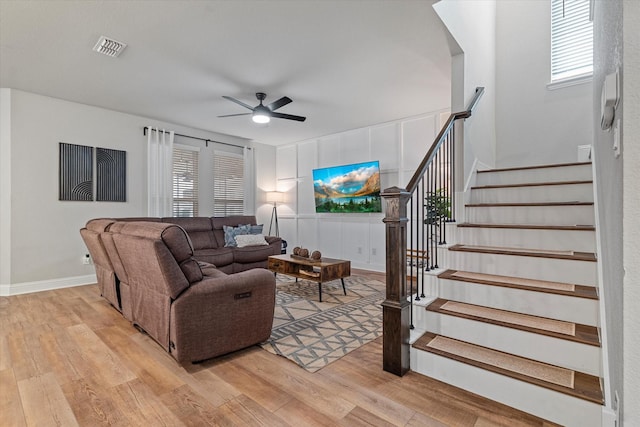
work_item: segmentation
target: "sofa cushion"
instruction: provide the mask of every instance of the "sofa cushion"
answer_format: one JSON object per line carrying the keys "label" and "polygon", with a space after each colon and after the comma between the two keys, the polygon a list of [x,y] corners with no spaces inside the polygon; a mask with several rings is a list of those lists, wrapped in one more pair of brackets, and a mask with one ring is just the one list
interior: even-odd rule
{"label": "sofa cushion", "polygon": [[164,229],[161,236],[164,242],[170,250],[190,284],[202,280],[203,276],[197,261],[193,257],[193,248],[191,243],[185,230],[178,226],[171,226]]}
{"label": "sofa cushion", "polygon": [[256,235],[259,234],[263,234],[263,229],[264,225],[262,224],[258,224],[260,225],[250,225],[250,234]]}
{"label": "sofa cushion", "polygon": [[225,266],[233,263],[234,259],[233,248],[224,248],[206,249],[194,250],[194,257],[200,261],[202,261],[213,264],[218,268],[221,268]]}
{"label": "sofa cushion", "polygon": [[112,219],[92,219],[87,222],[85,227],[89,230],[100,233],[109,230],[109,227],[116,221]]}
{"label": "sofa cushion", "polygon": [[262,234],[249,234],[247,235],[237,235],[235,238],[238,248],[242,248],[248,246],[264,246],[269,245]]}
{"label": "sofa cushion", "polygon": [[245,215],[236,215],[238,216],[216,217],[211,217],[211,221],[214,233],[215,238],[219,247],[224,247],[225,243],[224,236],[223,226],[230,226],[234,227],[243,224],[256,224],[256,220],[255,216]]}
{"label": "sofa cushion", "polygon": [[208,217],[162,217],[162,222],[170,223],[180,225],[187,233],[192,242],[194,250],[201,249],[214,248],[219,247],[214,236],[211,222]]}
{"label": "sofa cushion", "polygon": [[157,217],[123,217],[121,218],[113,218],[117,221],[124,222],[161,222],[161,218]]}
{"label": "sofa cushion", "polygon": [[262,261],[266,261],[269,256],[273,255],[273,249],[267,245],[261,246],[254,246],[238,247],[234,249],[234,263],[250,263]]}
{"label": "sofa cushion", "polygon": [[236,227],[228,226],[223,226],[225,243],[224,246],[227,247],[236,247],[237,243],[235,237],[241,235],[246,235],[250,234],[250,224],[240,225]]}
{"label": "sofa cushion", "polygon": [[133,307],[133,320],[136,321],[136,313],[142,303],[141,298],[146,295],[150,298],[158,298],[163,300],[167,296],[174,299],[190,285],[176,258],[169,247],[162,239],[162,235],[167,227],[179,229],[178,226],[164,223],[144,222],[125,222],[118,233],[113,233],[114,243],[129,277],[129,282]]}

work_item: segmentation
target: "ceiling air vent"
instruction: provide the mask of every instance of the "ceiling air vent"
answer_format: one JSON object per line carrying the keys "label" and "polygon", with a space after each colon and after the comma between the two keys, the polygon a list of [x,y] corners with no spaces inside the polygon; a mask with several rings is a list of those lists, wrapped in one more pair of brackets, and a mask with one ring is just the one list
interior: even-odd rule
{"label": "ceiling air vent", "polygon": [[124,43],[102,36],[94,47],[93,50],[111,57],[118,57],[127,45]]}

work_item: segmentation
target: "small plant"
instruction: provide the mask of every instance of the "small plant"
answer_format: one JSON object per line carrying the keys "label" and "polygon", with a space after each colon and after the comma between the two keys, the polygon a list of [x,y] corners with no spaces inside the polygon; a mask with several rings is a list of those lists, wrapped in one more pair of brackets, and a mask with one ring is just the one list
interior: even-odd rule
{"label": "small plant", "polygon": [[445,193],[445,189],[441,188],[431,192],[427,192],[425,199],[425,216],[424,223],[428,225],[437,225],[442,221],[451,218],[451,204],[450,197]]}

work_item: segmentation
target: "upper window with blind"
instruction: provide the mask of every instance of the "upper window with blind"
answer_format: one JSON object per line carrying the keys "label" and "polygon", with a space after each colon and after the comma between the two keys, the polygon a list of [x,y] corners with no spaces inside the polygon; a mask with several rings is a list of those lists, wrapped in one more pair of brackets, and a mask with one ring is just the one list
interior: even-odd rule
{"label": "upper window with blind", "polygon": [[174,145],[173,152],[173,177],[172,181],[173,193],[173,217],[193,217],[198,216],[198,158],[199,152],[197,147]]}
{"label": "upper window with blind", "polygon": [[593,72],[593,24],[590,18],[590,0],[551,0],[551,83],[572,80],[590,77]]}
{"label": "upper window with blind", "polygon": [[233,153],[215,150],[214,155],[214,216],[242,215],[244,212],[244,161],[242,155]]}

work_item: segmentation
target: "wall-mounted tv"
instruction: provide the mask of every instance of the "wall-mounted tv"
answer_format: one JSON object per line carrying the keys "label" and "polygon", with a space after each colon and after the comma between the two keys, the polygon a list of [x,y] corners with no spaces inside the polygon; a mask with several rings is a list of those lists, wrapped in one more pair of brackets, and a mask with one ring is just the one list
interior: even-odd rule
{"label": "wall-mounted tv", "polygon": [[381,192],[379,165],[379,161],[371,161],[362,163],[330,167],[313,170],[313,179],[315,203],[315,209],[317,213],[361,213],[382,212],[380,192]]}

